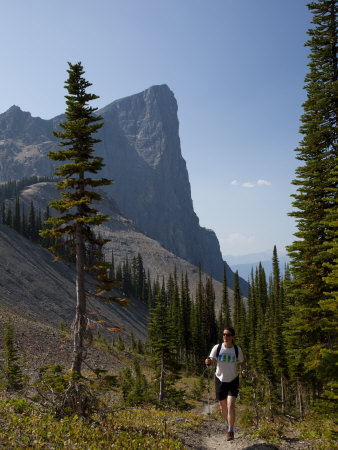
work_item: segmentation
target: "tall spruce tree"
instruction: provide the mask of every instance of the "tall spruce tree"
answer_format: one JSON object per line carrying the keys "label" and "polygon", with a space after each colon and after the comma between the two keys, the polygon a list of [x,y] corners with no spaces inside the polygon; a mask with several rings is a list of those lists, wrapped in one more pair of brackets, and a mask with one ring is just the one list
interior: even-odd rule
{"label": "tall spruce tree", "polygon": [[24,379],[21,366],[19,362],[19,355],[14,343],[13,330],[12,324],[9,319],[5,327],[4,339],[5,353],[5,364],[4,369],[6,377],[7,383],[7,389],[17,391],[23,388],[23,383]]}
{"label": "tall spruce tree", "polygon": [[229,301],[228,289],[227,282],[226,272],[226,268],[224,265],[223,270],[223,275],[222,294],[222,298],[221,307],[219,312],[218,325],[218,338],[222,343],[223,336],[223,332],[226,327],[232,326],[231,315]]}
{"label": "tall spruce tree", "polygon": [[298,230],[295,234],[297,240],[289,246],[288,251],[291,258],[291,271],[293,278],[288,284],[288,293],[290,300],[290,311],[286,333],[289,343],[289,354],[293,373],[303,384],[307,381],[311,385],[314,396],[318,397],[323,387],[323,372],[329,374],[337,360],[337,353],[333,354],[335,345],[332,327],[325,327],[325,322],[334,320],[332,306],[328,307],[327,300],[334,297],[332,293],[335,288],[329,281],[335,270],[336,262],[334,256],[334,238],[337,228],[337,220],[330,220],[332,210],[337,211],[337,204],[335,199],[337,186],[337,176],[332,176],[337,166],[338,109],[337,50],[337,17],[338,5],[336,0],[318,0],[307,5],[313,15],[313,26],[308,32],[310,38],[306,44],[310,49],[309,60],[309,72],[304,80],[307,93],[300,131],[304,137],[296,151],[301,164],[296,171],[296,179],[292,182],[297,188],[293,204],[295,211],[289,214],[296,218]]}
{"label": "tall spruce tree", "polygon": [[321,350],[321,356],[324,363],[320,367],[320,374],[325,384],[325,396],[334,406],[338,399],[338,376],[337,369],[338,351],[337,347],[338,331],[338,238],[338,169],[338,164],[331,173],[332,180],[336,187],[332,189],[335,195],[334,202],[334,207],[330,208],[326,218],[326,222],[333,233],[332,240],[328,246],[328,251],[331,255],[331,261],[326,265],[329,271],[327,276],[324,280],[328,288],[325,293],[325,298],[321,299],[319,303],[322,313],[321,328],[330,338],[332,343]]}
{"label": "tall spruce tree", "polygon": [[[97,239],[91,229],[109,219],[92,206],[93,201],[101,201],[101,195],[95,191],[96,187],[112,184],[111,180],[100,178],[93,178],[91,174],[97,174],[103,166],[102,158],[94,156],[94,145],[101,141],[93,136],[103,125],[102,118],[94,114],[96,109],[87,104],[99,96],[87,92],[87,88],[92,85],[83,76],[84,72],[82,63],[69,64],[68,77],[64,85],[68,92],[66,96],[66,121],[60,124],[61,131],[52,133],[60,140],[59,145],[60,149],[47,155],[53,160],[65,163],[54,170],[61,179],[58,183],[62,198],[51,202],[50,206],[59,211],[61,215],[49,218],[48,222],[52,227],[41,232],[43,237],[63,238],[62,244],[66,244],[76,257],[76,313],[73,325],[73,350],[72,371],[74,378],[80,378],[82,362],[85,354],[84,341],[87,322],[86,311],[85,262],[88,243],[94,243],[100,246],[105,242]],[[98,257],[99,262],[95,267],[100,282],[96,287],[95,294],[102,295],[112,287],[105,277],[105,265],[102,261],[102,255]],[[119,301],[110,296],[110,301]],[[52,248],[57,252],[58,248]]]}
{"label": "tall spruce tree", "polygon": [[164,300],[163,294],[160,289],[156,292],[155,304],[150,313],[148,325],[148,342],[152,350],[151,360],[156,373],[157,379],[159,379],[159,389],[158,397],[160,402],[165,401],[166,390],[169,384],[175,380],[178,376],[178,370],[179,368],[176,362],[176,343],[177,341],[173,327],[169,316],[169,312]]}
{"label": "tall spruce tree", "polygon": [[191,302],[190,295],[189,282],[187,273],[185,273],[185,276],[181,275],[181,305],[182,327],[183,346],[186,365],[188,365],[188,361],[190,356],[191,340],[191,331],[190,327],[191,319]]}

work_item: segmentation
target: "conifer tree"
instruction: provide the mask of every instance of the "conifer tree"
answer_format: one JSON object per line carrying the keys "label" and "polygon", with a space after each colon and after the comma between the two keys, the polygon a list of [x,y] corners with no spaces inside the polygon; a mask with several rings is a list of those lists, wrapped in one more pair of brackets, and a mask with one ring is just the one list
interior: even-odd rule
{"label": "conifer tree", "polygon": [[256,344],[255,342],[258,313],[258,307],[259,301],[257,284],[258,286],[258,270],[256,267],[256,274],[254,278],[253,268],[251,274],[251,282],[249,283],[248,304],[248,341],[248,351],[247,358],[249,366],[253,371],[256,367]]}
{"label": "conifer tree", "polygon": [[244,305],[239,286],[239,281],[238,270],[234,275],[234,309],[233,320],[234,326],[236,333],[236,340],[242,348],[245,353],[247,349],[247,339],[246,314]]}
{"label": "conifer tree", "polygon": [[[152,354],[151,358],[157,377],[159,380],[159,392],[158,397],[160,402],[163,402],[165,398],[166,386],[165,380],[175,379],[178,373],[178,367],[175,361],[176,359],[176,340],[175,333],[170,320],[169,319],[168,309],[165,304],[163,293],[160,289],[156,294],[155,305],[150,312],[148,327],[148,342],[152,350]],[[167,375],[165,378],[165,372]],[[172,377],[169,376],[170,373]]]}
{"label": "conifer tree", "polygon": [[6,209],[5,214],[5,219],[4,223],[9,227],[12,227],[13,221],[13,217],[12,212],[11,203],[9,203]]}
{"label": "conifer tree", "polygon": [[278,258],[276,245],[275,247],[274,245],[272,262],[273,272],[273,282],[272,280],[273,291],[271,294],[272,299],[271,306],[273,308],[272,315],[272,343],[271,347],[272,353],[272,358],[276,379],[279,380],[281,388],[281,397],[282,411],[284,414],[285,402],[285,381],[287,369],[285,353],[285,344],[283,334],[283,312],[282,291]]}
{"label": "conifer tree", "polygon": [[190,327],[191,319],[191,302],[190,295],[189,282],[187,273],[185,273],[185,276],[181,275],[181,302],[182,332],[184,353],[186,360],[187,365],[190,356],[191,336],[191,331]]}
{"label": "conifer tree", "polygon": [[179,358],[182,353],[184,343],[183,338],[183,318],[181,312],[181,301],[180,297],[177,276],[177,270],[175,265],[174,270],[174,274],[171,279],[172,281],[171,294],[169,298],[169,293],[168,291],[169,311],[169,319],[175,335],[176,337],[176,352]]}
{"label": "conifer tree", "polygon": [[197,367],[203,368],[203,361],[209,349],[207,348],[206,341],[206,329],[208,325],[206,322],[205,311],[205,297],[204,288],[202,280],[202,275],[201,266],[199,263],[198,270],[198,280],[196,290],[195,302],[194,307],[194,315],[192,318],[193,325],[192,326],[192,343],[194,351],[196,368]]}
{"label": "conifer tree", "polygon": [[132,279],[130,263],[129,262],[128,257],[126,257],[123,263],[122,268],[122,284],[123,290],[126,294],[130,295],[132,292]]}
{"label": "conifer tree", "polygon": [[13,227],[15,231],[20,232],[21,226],[21,217],[20,204],[19,197],[16,197],[15,204],[13,220]]}
{"label": "conifer tree", "polygon": [[20,229],[20,233],[24,236],[27,237],[27,220],[26,215],[25,208],[24,204],[22,204],[21,217]]}
{"label": "conifer tree", "polygon": [[313,26],[308,32],[310,38],[306,44],[310,49],[309,60],[309,71],[305,79],[305,88],[307,93],[300,131],[304,136],[297,151],[297,159],[302,162],[296,171],[297,178],[292,182],[297,188],[293,204],[295,211],[289,214],[296,218],[298,231],[294,234],[297,239],[288,249],[291,260],[290,264],[293,277],[288,283],[289,315],[286,332],[292,371],[301,381],[310,383],[315,396],[319,395],[323,385],[322,374],[331,371],[335,344],[332,334],[332,328],[323,326],[326,322],[332,320],[333,314],[331,307],[327,308],[326,299],[333,298],[331,293],[334,286],[328,283],[336,265],[332,251],[337,221],[328,219],[337,206],[335,199],[338,178],[331,176],[337,166],[338,142],[337,33],[337,17],[338,5],[336,0],[318,0],[307,5],[313,15]]}
{"label": "conifer tree", "polygon": [[222,294],[222,298],[221,305],[218,322],[218,338],[220,342],[222,342],[223,332],[226,327],[232,326],[231,314],[230,310],[228,290],[226,272],[226,268],[224,265],[223,270],[223,275]]}
{"label": "conifer tree", "polygon": [[211,277],[209,277],[206,282],[205,289],[205,299],[204,303],[205,307],[203,315],[205,316],[206,329],[205,330],[205,344],[208,351],[217,341],[217,326],[215,314],[215,294],[213,285],[213,281]]}
{"label": "conifer tree", "polygon": [[[101,195],[94,190],[98,187],[111,184],[112,181],[102,178],[93,178],[92,174],[97,174],[103,167],[102,158],[94,156],[94,145],[101,141],[93,136],[103,125],[102,118],[94,114],[96,108],[87,105],[93,100],[98,99],[97,95],[88,93],[86,89],[92,85],[83,76],[84,72],[82,63],[69,64],[68,77],[64,85],[68,92],[66,96],[66,120],[60,124],[61,130],[53,133],[60,140],[59,145],[60,149],[47,155],[53,160],[65,163],[55,169],[55,174],[61,178],[57,185],[61,192],[62,198],[49,203],[53,208],[60,212],[61,216],[51,217],[47,222],[53,226],[41,233],[43,237],[63,238],[62,244],[73,250],[76,260],[76,292],[77,296],[76,313],[73,325],[73,352],[72,371],[74,378],[80,377],[82,362],[85,354],[84,341],[87,323],[86,308],[85,273],[86,244],[94,242],[101,245],[105,243],[95,238],[91,228],[109,219],[92,206],[93,201],[101,201]],[[104,273],[108,265],[101,262],[93,268],[97,270],[99,282],[94,293],[103,296],[113,286],[108,281]],[[114,297],[109,297],[109,301],[118,301]]]}
{"label": "conifer tree", "polygon": [[5,224],[5,206],[4,202],[2,202],[1,211],[1,223],[4,224]]}
{"label": "conifer tree", "polygon": [[28,239],[32,240],[30,241],[35,241],[36,233],[36,226],[35,221],[36,219],[35,214],[35,210],[34,205],[32,200],[31,199],[29,212],[28,219]]}
{"label": "conifer tree", "polygon": [[21,367],[19,363],[19,358],[17,350],[14,345],[13,330],[12,325],[10,321],[8,321],[5,328],[4,340],[5,352],[5,373],[7,381],[7,389],[17,391],[23,389],[23,375]]}

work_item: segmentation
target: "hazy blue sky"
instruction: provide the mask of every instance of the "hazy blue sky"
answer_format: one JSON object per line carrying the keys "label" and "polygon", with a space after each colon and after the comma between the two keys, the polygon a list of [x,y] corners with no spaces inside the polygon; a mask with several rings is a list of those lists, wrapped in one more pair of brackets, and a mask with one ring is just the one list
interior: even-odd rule
{"label": "hazy blue sky", "polygon": [[294,150],[300,139],[298,132],[305,93],[303,87],[307,66],[307,50],[304,46],[311,18],[306,6],[307,0],[96,0],[59,0],[55,2],[44,0],[6,0],[1,5],[1,79],[0,113],[15,104],[37,116],[48,119],[64,112],[64,83],[68,61],[82,61],[93,92],[100,96],[96,106],[102,107],[119,98],[137,93],[155,84],[167,83],[177,98],[182,153],[187,163],[195,210],[202,226],[216,230],[223,254],[239,255],[272,249],[275,243],[280,253],[293,239],[294,221],[286,215],[291,209],[292,180],[297,163]]}

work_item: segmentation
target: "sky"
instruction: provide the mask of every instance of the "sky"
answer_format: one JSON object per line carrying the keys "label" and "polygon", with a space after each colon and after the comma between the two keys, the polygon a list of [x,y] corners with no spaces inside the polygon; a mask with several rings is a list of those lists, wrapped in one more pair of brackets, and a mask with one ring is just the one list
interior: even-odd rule
{"label": "sky", "polygon": [[0,114],[14,104],[38,117],[49,119],[65,111],[64,82],[67,77],[67,60],[73,63],[81,61],[86,72],[85,78],[92,83],[91,92],[101,96],[93,106],[102,107],[117,99],[138,93],[153,85],[167,83],[177,99],[182,154],[187,164],[194,207],[202,226],[215,230],[223,255],[241,255],[271,250],[275,244],[280,255],[294,239],[295,223],[287,214],[292,208],[293,181],[298,164],[295,149],[301,139],[299,132],[302,105],[307,95],[303,88],[308,62],[308,49],[304,46],[312,17],[306,6],[308,0],[137,0],[59,0],[55,2],[43,0],[3,0],[1,7],[2,24],[0,31],[2,68],[0,75],[2,90],[0,97]]}

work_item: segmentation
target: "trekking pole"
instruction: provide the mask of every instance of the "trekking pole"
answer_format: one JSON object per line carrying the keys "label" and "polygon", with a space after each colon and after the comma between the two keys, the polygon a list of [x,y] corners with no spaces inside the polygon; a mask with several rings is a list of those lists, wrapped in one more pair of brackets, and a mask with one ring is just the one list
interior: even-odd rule
{"label": "trekking pole", "polygon": [[208,436],[210,439],[210,366],[207,367],[208,377]]}

